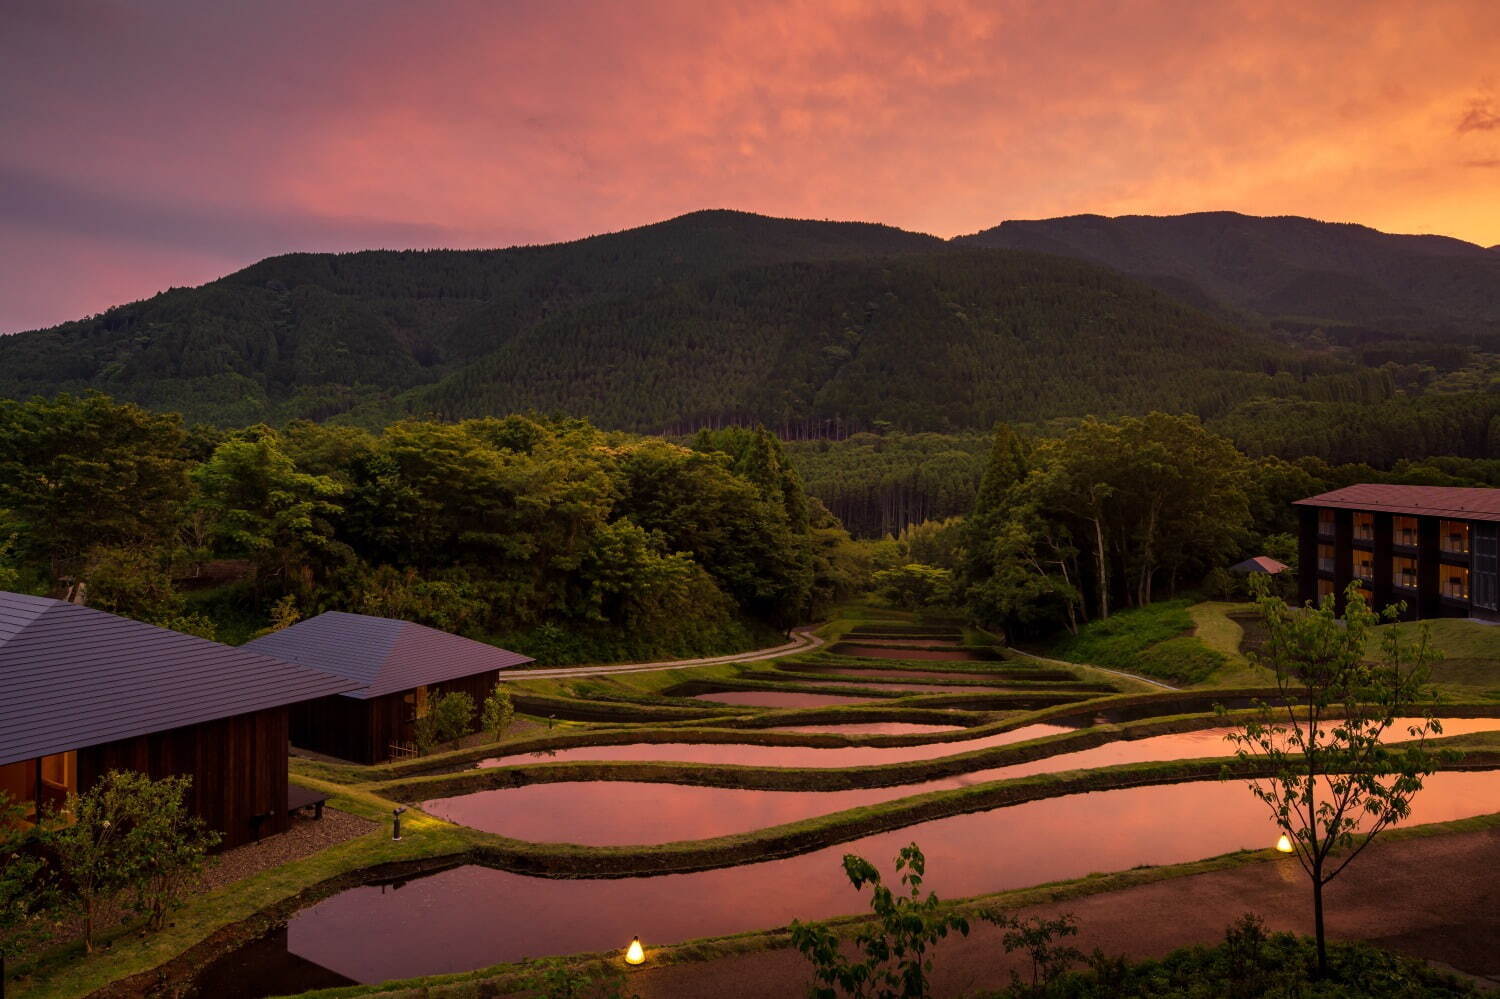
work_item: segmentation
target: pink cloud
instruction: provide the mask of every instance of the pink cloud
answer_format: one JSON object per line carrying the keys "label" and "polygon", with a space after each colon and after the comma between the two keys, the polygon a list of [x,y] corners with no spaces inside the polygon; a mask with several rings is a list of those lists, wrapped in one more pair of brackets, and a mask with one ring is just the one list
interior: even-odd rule
{"label": "pink cloud", "polygon": [[[127,284],[144,294],[262,252],[279,233],[291,249],[346,249],[364,245],[491,245],[567,238],[636,225],[703,207],[730,207],[781,215],[867,219],[952,236],[1010,218],[1089,212],[1176,212],[1220,208],[1357,221],[1393,230],[1437,230],[1488,244],[1500,240],[1500,208],[1474,164],[1500,157],[1500,133],[1455,125],[1488,108],[1498,36],[1489,0],[1411,5],[1343,0],[1322,4],[1150,0],[1136,4],[768,0],[707,4],[673,0],[410,4],[376,0],[222,8],[182,1],[150,7],[34,7],[1,45],[0,86],[7,94],[0,168],[89,194],[91,204],[160,206],[160,224],[129,214],[90,237],[115,252],[33,260],[49,293],[21,311],[0,306],[0,330],[96,310]],[[34,224],[0,229],[0,254],[37,257]],[[0,274],[0,303],[17,302],[19,278]],[[203,242],[203,219],[222,220],[222,234]]]}

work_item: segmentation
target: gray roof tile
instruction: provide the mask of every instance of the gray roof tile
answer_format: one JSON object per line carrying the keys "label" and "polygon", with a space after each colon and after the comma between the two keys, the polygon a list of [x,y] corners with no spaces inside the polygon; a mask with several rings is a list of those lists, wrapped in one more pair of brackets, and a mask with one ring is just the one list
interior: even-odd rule
{"label": "gray roof tile", "polygon": [[411,622],[343,612],[327,612],[250,642],[244,648],[316,668],[359,682],[363,688],[345,695],[356,698],[369,698],[472,675],[532,663],[533,659],[504,649]]}
{"label": "gray roof tile", "polygon": [[323,672],[96,610],[59,601],[0,591],[0,765],[285,705],[350,690],[354,684]]}

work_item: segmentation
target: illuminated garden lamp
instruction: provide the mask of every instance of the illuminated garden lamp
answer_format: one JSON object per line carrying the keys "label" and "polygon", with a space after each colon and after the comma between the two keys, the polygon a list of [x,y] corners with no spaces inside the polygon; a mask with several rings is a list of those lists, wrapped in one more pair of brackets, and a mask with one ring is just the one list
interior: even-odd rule
{"label": "illuminated garden lamp", "polygon": [[634,937],[626,950],[625,957],[626,963],[632,965],[639,965],[644,963],[645,957],[643,947],[638,937]]}
{"label": "illuminated garden lamp", "polygon": [[1295,849],[1288,835],[1283,833],[1277,842],[1276,846],[1276,850],[1282,853],[1292,853]]}

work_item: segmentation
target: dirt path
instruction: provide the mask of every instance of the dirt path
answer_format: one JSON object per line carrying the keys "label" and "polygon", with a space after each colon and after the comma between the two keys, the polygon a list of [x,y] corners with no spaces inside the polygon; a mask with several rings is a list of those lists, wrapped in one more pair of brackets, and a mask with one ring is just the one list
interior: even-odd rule
{"label": "dirt path", "polygon": [[[1376,843],[1328,889],[1329,932],[1332,939],[1356,939],[1443,964],[1500,984],[1500,828]],[[1077,944],[1085,953],[1097,948],[1138,958],[1157,957],[1182,946],[1220,942],[1225,927],[1245,911],[1259,913],[1270,929],[1311,933],[1309,888],[1294,859],[1284,858],[1026,909],[1027,914],[1053,916],[1071,911],[1082,926]],[[800,954],[784,949],[685,965],[642,970],[630,976],[630,990],[644,999],[748,999],[803,995],[809,967]],[[1019,962],[1004,955],[995,927],[982,923],[966,938],[944,942],[936,952],[935,996],[954,997],[975,989],[1003,985]]]}
{"label": "dirt path", "polygon": [[813,633],[818,624],[794,628],[789,634],[789,641],[783,645],[724,656],[670,661],[545,669],[520,669],[502,672],[501,679],[519,681],[531,679],[575,677],[664,670],[760,661],[813,650],[825,644],[824,640]]}

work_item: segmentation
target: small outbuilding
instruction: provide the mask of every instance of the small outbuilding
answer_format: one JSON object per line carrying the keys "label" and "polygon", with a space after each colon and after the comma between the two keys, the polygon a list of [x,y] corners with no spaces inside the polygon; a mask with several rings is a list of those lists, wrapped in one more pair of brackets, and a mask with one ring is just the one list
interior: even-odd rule
{"label": "small outbuilding", "polygon": [[1228,571],[1235,574],[1247,576],[1256,574],[1277,575],[1287,571],[1288,566],[1268,556],[1257,556],[1242,561],[1230,567]]}
{"label": "small outbuilding", "polygon": [[356,683],[332,674],[66,602],[0,591],[0,791],[29,809],[30,817],[61,806],[70,792],[84,792],[110,770],[134,770],[153,776],[187,775],[193,778],[188,808],[223,836],[222,845],[229,848],[288,827],[288,706],[354,689]]}
{"label": "small outbuilding", "polygon": [[408,621],[342,612],[327,612],[250,642],[244,648],[322,671],[357,684],[355,689],[295,706],[291,714],[292,745],[353,762],[375,764],[411,751],[417,719],[425,715],[429,701],[439,693],[463,691],[480,704],[494,688],[502,670],[530,664],[533,658]]}

